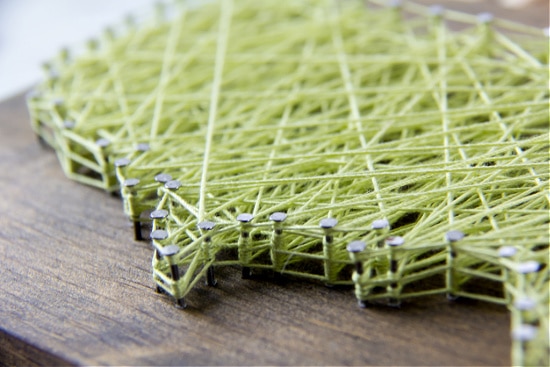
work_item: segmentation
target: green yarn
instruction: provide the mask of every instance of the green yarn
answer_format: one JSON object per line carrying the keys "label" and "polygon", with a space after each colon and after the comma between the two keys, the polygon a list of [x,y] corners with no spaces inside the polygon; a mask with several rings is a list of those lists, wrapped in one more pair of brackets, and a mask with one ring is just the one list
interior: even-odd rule
{"label": "green yarn", "polygon": [[[215,1],[195,7],[183,2],[172,3],[171,17],[163,17],[161,6],[155,19],[122,31],[109,31],[74,60],[65,52],[47,66],[47,78],[29,100],[34,130],[56,150],[65,173],[71,178],[110,191],[120,190],[127,216],[138,224],[153,209],[154,280],[159,288],[181,301],[202,278],[213,284],[214,266],[242,265],[245,277],[249,269],[263,269],[331,284],[352,284],[361,303],[385,300],[394,305],[407,298],[439,293],[505,304],[512,312],[514,364],[548,364],[548,41],[542,31],[504,21],[427,8],[407,3],[399,7],[380,7],[383,1],[356,2],[306,1],[280,2],[271,1]],[[480,278],[498,284],[504,293],[470,288]],[[444,240],[450,230],[461,230],[467,237],[458,241]],[[373,230],[371,222],[385,218],[392,228]],[[444,280],[433,286],[417,287],[420,282],[436,277]],[[405,244],[393,246],[384,240],[402,235]],[[347,252],[348,244],[361,240],[361,251]],[[447,22],[461,24],[462,31],[450,31]],[[500,254],[511,247],[516,251],[511,257]],[[173,273],[174,266],[185,272],[181,277]],[[525,263],[536,267],[525,273]]]}

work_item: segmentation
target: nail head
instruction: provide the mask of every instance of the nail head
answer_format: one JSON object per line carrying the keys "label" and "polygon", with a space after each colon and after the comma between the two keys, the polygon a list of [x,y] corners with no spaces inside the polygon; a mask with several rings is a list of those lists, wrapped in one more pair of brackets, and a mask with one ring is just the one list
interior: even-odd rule
{"label": "nail head", "polygon": [[179,247],[176,245],[169,245],[160,249],[160,252],[162,256],[171,256],[176,255],[179,251]]}
{"label": "nail head", "polygon": [[356,253],[364,251],[366,247],[366,243],[362,241],[351,241],[347,246],[347,251],[352,253]]}
{"label": "nail head", "polygon": [[524,274],[537,272],[539,270],[540,264],[535,261],[532,260],[517,264],[517,272]]}
{"label": "nail head", "polygon": [[215,222],[210,221],[206,220],[208,221],[203,221],[199,223],[198,224],[199,229],[202,230],[208,230],[206,231],[212,230],[215,226]]}
{"label": "nail head", "polygon": [[115,167],[124,167],[130,164],[130,159],[126,158],[119,158],[121,159],[117,159],[114,163]]}
{"label": "nail head", "polygon": [[149,150],[150,150],[150,145],[147,143],[140,143],[136,145],[136,150],[141,152],[145,152]]}
{"label": "nail head", "polygon": [[338,220],[334,218],[325,218],[320,221],[319,226],[324,229],[328,229],[333,228],[338,224]]}
{"label": "nail head", "polygon": [[482,12],[477,15],[477,18],[478,22],[483,23],[488,23],[494,20],[494,16],[492,13],[488,12]]}
{"label": "nail head", "polygon": [[462,240],[465,236],[465,235],[462,231],[456,230],[451,230],[446,233],[446,240],[450,242],[456,242]]}
{"label": "nail head", "polygon": [[139,184],[140,180],[136,178],[129,178],[123,182],[123,186],[128,187],[133,187]]}
{"label": "nail head", "polygon": [[58,106],[60,106],[64,104],[64,99],[62,98],[54,98],[52,101],[53,105]]}
{"label": "nail head", "polygon": [[242,213],[237,216],[237,220],[242,223],[247,223],[253,220],[253,215],[248,213]]}
{"label": "nail head", "polygon": [[429,9],[431,14],[434,16],[441,16],[444,12],[444,7],[438,4],[434,5],[431,5]]}
{"label": "nail head", "polygon": [[282,212],[275,212],[271,214],[269,218],[271,221],[278,222],[282,222],[287,219],[287,214]]}
{"label": "nail head", "polygon": [[107,139],[105,138],[101,138],[97,140],[96,141],[96,145],[100,147],[101,148],[103,148],[107,147],[110,143],[111,142]]}
{"label": "nail head", "polygon": [[536,307],[536,303],[533,299],[526,297],[521,297],[523,298],[519,298],[514,301],[514,307],[519,310],[522,311],[527,311],[532,309]]}
{"label": "nail head", "polygon": [[498,256],[501,257],[509,257],[513,256],[517,253],[517,249],[515,247],[511,246],[503,246],[498,249]]}
{"label": "nail head", "polygon": [[180,181],[176,180],[171,180],[169,181],[164,184],[165,188],[173,190],[177,190],[182,185]]}
{"label": "nail head", "polygon": [[75,126],[75,122],[71,120],[67,120],[63,121],[63,127],[66,129],[73,129]]}
{"label": "nail head", "polygon": [[163,219],[167,217],[168,216],[168,212],[167,210],[159,209],[161,210],[156,210],[150,213],[150,217],[153,219]]}
{"label": "nail head", "polygon": [[389,246],[399,246],[403,245],[405,241],[403,237],[399,236],[391,236],[393,237],[388,237],[386,240],[386,244]]}
{"label": "nail head", "polygon": [[150,237],[151,235],[151,239],[156,240],[163,240],[167,238],[168,238],[168,232],[164,230],[160,229],[159,229],[152,231]]}
{"label": "nail head", "polygon": [[389,221],[386,219],[380,219],[372,222],[371,227],[374,230],[379,230],[384,229],[389,227]]}
{"label": "nail head", "polygon": [[521,341],[529,341],[535,338],[538,331],[538,328],[534,326],[526,324],[523,324],[518,327],[512,330],[512,337],[514,340]]}
{"label": "nail head", "polygon": [[166,174],[162,173],[161,174],[157,174],[155,177],[155,181],[159,182],[160,183],[166,183],[172,180],[172,176],[170,174]]}

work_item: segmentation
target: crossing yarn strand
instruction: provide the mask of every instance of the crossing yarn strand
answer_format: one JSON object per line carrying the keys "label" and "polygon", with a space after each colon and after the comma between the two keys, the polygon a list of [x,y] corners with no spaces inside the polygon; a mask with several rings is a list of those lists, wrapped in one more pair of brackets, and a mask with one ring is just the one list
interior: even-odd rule
{"label": "crossing yarn strand", "polygon": [[488,14],[472,15],[408,3],[376,1],[273,1],[219,0],[202,4],[180,1],[158,6],[154,19],[110,29],[76,56],[66,50],[45,66],[46,78],[28,99],[32,125],[41,139],[56,149],[63,170],[72,179],[113,192],[120,190],[126,215],[134,223],[136,239],[141,239],[142,222],[151,222],[153,278],[158,290],[174,298],[178,307],[185,307],[185,298],[202,279],[209,285],[216,285],[215,267],[230,265],[241,266],[244,279],[261,270],[331,284],[350,284],[361,307],[383,303],[396,307],[405,299],[434,294],[477,299],[507,306],[512,314],[513,365],[548,365],[548,208],[548,124],[548,38],[541,30],[493,18]]}

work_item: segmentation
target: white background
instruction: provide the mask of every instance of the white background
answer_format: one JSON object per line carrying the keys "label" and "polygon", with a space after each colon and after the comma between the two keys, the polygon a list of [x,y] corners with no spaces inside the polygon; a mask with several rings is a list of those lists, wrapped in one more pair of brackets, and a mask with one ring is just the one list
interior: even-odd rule
{"label": "white background", "polygon": [[130,13],[141,14],[150,10],[154,0],[0,0],[0,101],[25,89],[40,80],[42,73],[40,64],[51,58],[64,46],[79,45],[85,40],[97,34],[108,25],[121,23],[125,15]]}

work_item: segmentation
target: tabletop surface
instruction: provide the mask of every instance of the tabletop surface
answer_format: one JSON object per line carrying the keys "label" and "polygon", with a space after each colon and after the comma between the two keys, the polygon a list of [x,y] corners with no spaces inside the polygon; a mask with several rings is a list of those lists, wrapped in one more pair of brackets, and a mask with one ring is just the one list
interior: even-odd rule
{"label": "tabletop surface", "polygon": [[[176,309],[170,299],[154,292],[151,271],[151,244],[132,241],[132,229],[123,212],[121,201],[98,190],[75,183],[65,178],[53,151],[40,146],[30,127],[23,97],[19,96],[0,103],[0,180],[2,197],[0,208],[0,365],[198,365],[510,365],[509,315],[505,307],[468,300],[449,301],[439,295],[405,302],[399,310],[383,307],[357,308],[352,288],[328,288],[318,283],[262,278],[242,280],[238,268],[225,268],[218,270],[218,287],[199,286],[186,297],[190,307],[184,311]],[[520,12],[491,10],[508,18],[527,19],[529,23],[542,27],[548,24],[548,5],[540,3]],[[476,12],[487,10],[493,2],[453,4],[454,8]]]}

